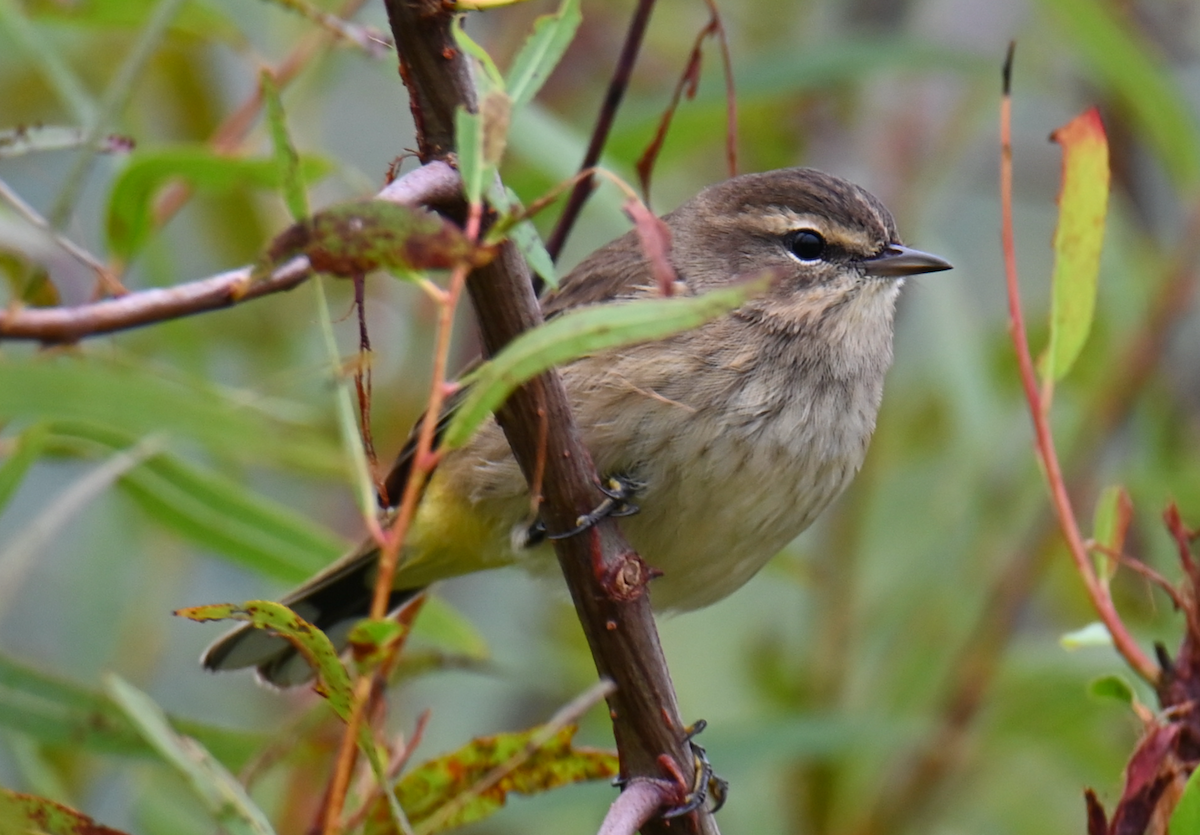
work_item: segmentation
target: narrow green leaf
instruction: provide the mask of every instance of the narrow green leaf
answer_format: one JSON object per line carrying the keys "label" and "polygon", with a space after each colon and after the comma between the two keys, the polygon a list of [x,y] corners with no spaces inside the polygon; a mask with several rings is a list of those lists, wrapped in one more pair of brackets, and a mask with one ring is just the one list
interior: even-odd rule
{"label": "narrow green leaf", "polygon": [[1109,170],[1107,142],[1097,109],[1092,108],[1051,135],[1063,148],[1062,182],[1059,197],[1059,217],[1054,239],[1054,262],[1050,339],[1046,353],[1042,359],[1042,375],[1049,385],[1063,378],[1079,355],[1090,331],[1094,309],[1109,188]]}
{"label": "narrow green leaf", "polygon": [[[347,548],[347,543],[328,529],[295,510],[248,489],[244,483],[188,461],[169,451],[162,451],[122,476],[118,486],[158,523],[194,543],[253,570],[286,583],[297,583],[329,563]],[[134,437],[120,431],[78,422],[59,422],[52,425],[49,447],[86,455],[104,454],[130,445]]]}
{"label": "narrow green leaf", "polygon": [[455,413],[443,438],[443,448],[450,449],[464,444],[488,415],[502,404],[516,387],[550,368],[602,350],[659,339],[695,327],[734,309],[753,296],[766,290],[774,276],[769,273],[738,284],[693,297],[658,298],[600,305],[568,312],[518,337],[495,357],[477,368],[469,377],[470,390]]}
{"label": "narrow green leaf", "polygon": [[368,674],[379,666],[401,641],[405,639],[410,632],[407,626],[389,618],[375,619],[367,618],[357,622],[352,628],[348,637],[348,644],[352,651],[352,657],[358,668],[360,674]]}
{"label": "narrow green leaf", "polygon": [[1089,692],[1095,697],[1105,699],[1112,699],[1128,706],[1134,705],[1135,695],[1131,684],[1123,677],[1116,675],[1107,675],[1093,681],[1089,686]]}
{"label": "narrow green leaf", "polygon": [[[0,726],[45,744],[110,755],[146,756],[152,751],[120,712],[101,694],[77,684],[45,674],[0,653]],[[216,728],[182,719],[172,719],[172,723],[188,734],[199,739],[230,768],[240,768],[268,742],[267,735]]]}
{"label": "narrow green leaf", "polygon": [[379,269],[405,274],[423,270],[450,268],[465,261],[474,265],[485,263],[491,257],[487,251],[473,249],[463,233],[455,224],[428,210],[381,200],[360,200],[331,206],[294,225],[277,236],[256,268],[256,274],[264,274],[300,255],[306,256],[316,271],[352,278]]}
{"label": "narrow green leaf", "polygon": [[197,440],[223,455],[247,462],[266,462],[326,476],[344,474],[344,466],[338,446],[312,424],[279,418],[284,409],[251,405],[202,380],[168,378],[152,369],[111,362],[97,357],[42,356],[0,361],[0,419],[36,421],[79,421],[120,430],[135,438],[155,432]]}
{"label": "narrow green leaf", "polygon": [[275,162],[279,169],[285,203],[294,220],[298,221],[308,216],[309,212],[307,194],[300,176],[300,158],[290,138],[279,90],[271,73],[265,70],[260,73],[260,83],[265,102],[266,118],[272,140]]}
{"label": "narrow green leaf", "polygon": [[469,203],[475,204],[480,202],[486,186],[493,178],[484,158],[483,118],[460,106],[456,113],[456,140],[458,167],[464,186],[464,193]]}
{"label": "narrow green leaf", "polygon": [[550,15],[541,15],[535,22],[532,32],[515,58],[509,72],[506,85],[515,110],[533,99],[561,58],[574,36],[582,19],[579,0],[563,0],[557,13]]}
{"label": "narrow green leaf", "polygon": [[1108,94],[1115,96],[1153,146],[1179,188],[1186,191],[1200,184],[1200,124],[1188,103],[1189,98],[1172,78],[1170,72],[1157,52],[1140,33],[1139,27],[1121,19],[1112,5],[1088,0],[1042,0],[1042,4],[1049,10],[1093,71],[1089,79],[1103,86]]}
{"label": "narrow green leaf", "polygon": [[0,832],[4,835],[125,835],[120,831],[97,823],[91,818],[73,809],[45,798],[16,792],[0,787]]}
{"label": "narrow green leaf", "polygon": [[459,48],[477,60],[482,68],[483,72],[482,76],[478,76],[481,87],[480,93],[485,94],[491,91],[505,91],[505,81],[494,61],[484,48],[470,37],[463,28],[464,16],[457,16],[454,21],[452,28],[452,34]]}
{"label": "narrow green leaf", "polygon": [[[1132,504],[1127,491],[1118,484],[1106,488],[1098,500],[1094,516],[1093,531],[1093,540],[1113,552],[1120,553],[1123,549],[1127,530],[1132,518]],[[1107,584],[1115,574],[1119,565],[1116,559],[1104,552],[1097,552],[1094,557],[1098,576]]]}
{"label": "narrow green leaf", "polygon": [[502,214],[489,230],[488,241],[508,239],[513,242],[534,271],[551,287],[557,287],[558,279],[554,263],[532,221],[528,219],[513,221],[525,210],[513,189],[505,187],[498,179],[493,179],[487,189],[489,205]]}
{"label": "narrow green leaf", "polygon": [[1168,830],[1169,835],[1193,835],[1200,832],[1200,769],[1194,769],[1187,782],[1169,821]]}
{"label": "narrow green leaf", "polygon": [[117,451],[105,461],[72,483],[23,525],[0,550],[0,613],[4,610],[14,594],[22,588],[24,575],[40,556],[49,550],[49,543],[84,507],[109,488],[111,484],[157,451],[161,444],[161,437],[150,436],[143,439],[130,449]]}
{"label": "narrow green leaf", "polygon": [[0,514],[2,514],[7,504],[20,485],[31,466],[42,453],[46,442],[47,430],[44,424],[35,424],[10,441],[12,445],[10,452],[0,464]]}
{"label": "narrow green leaf", "polygon": [[[268,601],[250,601],[243,604],[219,604],[178,610],[175,614],[198,621],[233,619],[252,623],[256,628],[267,629],[289,640],[317,672],[316,691],[325,698],[338,717],[348,723],[353,709],[353,689],[349,672],[338,656],[338,652],[325,634],[284,605]],[[368,722],[360,724],[357,744],[367,758],[375,776],[385,788],[385,802],[393,821],[403,820],[403,812],[387,779],[384,757],[375,743]]]}
{"label": "narrow green leaf", "polygon": [[318,678],[315,688],[327,700],[334,711],[344,722],[349,720],[353,696],[350,675],[329,638],[321,631],[287,607],[276,602],[255,600],[240,604],[217,604],[179,609],[175,614],[199,622],[233,619],[250,623],[256,628],[269,630],[289,640],[317,672]]}
{"label": "narrow green leaf", "polygon": [[253,802],[237,779],[195,740],[176,733],[159,706],[143,693],[113,673],[106,676],[106,689],[110,697],[151,747],[182,775],[222,829],[234,835],[274,835],[274,831],[263,813]]}
{"label": "narrow green leaf", "polygon": [[[615,753],[600,750],[575,748],[571,742],[577,728],[569,725],[558,732],[488,790],[475,798],[438,827],[421,833],[427,835],[483,819],[503,807],[510,792],[532,795],[577,782],[610,778],[619,772]],[[425,763],[402,778],[396,786],[397,794],[412,823],[417,826],[433,817],[443,806],[471,788],[496,768],[504,765],[520,754],[543,729],[536,727],[528,730],[476,739],[458,750]],[[365,832],[369,835],[391,835],[396,832],[388,820],[382,804],[375,804],[368,819]]]}
{"label": "narrow green leaf", "polygon": [[[117,179],[108,200],[107,219],[108,242],[113,252],[127,260],[145,244],[153,229],[153,199],[159,188],[171,179],[181,179],[197,190],[213,193],[224,193],[249,187],[276,190],[283,186],[283,176],[277,161],[271,158],[246,158],[221,156],[205,145],[185,145],[149,151],[139,150],[130,155],[129,162]],[[300,180],[310,185],[332,171],[333,164],[322,158],[305,154],[300,161]]]}

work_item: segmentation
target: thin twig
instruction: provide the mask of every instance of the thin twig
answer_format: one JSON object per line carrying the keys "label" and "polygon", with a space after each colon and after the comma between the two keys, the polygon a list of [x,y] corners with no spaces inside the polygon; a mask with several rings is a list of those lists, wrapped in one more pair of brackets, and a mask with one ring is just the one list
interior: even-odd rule
{"label": "thin twig", "polygon": [[[252,267],[245,267],[169,288],[156,288],[128,293],[121,297],[71,307],[37,308],[11,307],[0,312],[0,340],[32,340],[48,344],[70,344],[85,338],[160,322],[231,306],[242,302],[294,288],[309,278],[312,272],[306,258],[297,258],[280,267],[263,281],[251,282]],[[406,204],[442,204],[453,200],[461,191],[460,179],[456,171],[444,162],[434,162],[406,174],[383,189],[376,198]]]}
{"label": "thin twig", "polygon": [[0,179],[0,198],[6,202],[29,223],[45,233],[61,248],[79,262],[94,271],[102,283],[113,293],[120,294],[127,292],[112,274],[98,258],[54,228],[51,223],[26,202],[4,181]]}
{"label": "thin twig", "polygon": [[1042,464],[1051,493],[1053,505],[1073,561],[1100,618],[1110,633],[1117,650],[1140,676],[1153,685],[1161,674],[1158,666],[1142,651],[1121,621],[1106,587],[1099,581],[1084,544],[1065,484],[1050,428],[1046,406],[1040,391],[1029,347],[1021,308],[1015,256],[1012,215],[1011,97],[1009,92],[1012,52],[1011,45],[1005,70],[1005,93],[1001,101],[1001,160],[1002,244],[1010,318],[1010,332],[1017,355],[1021,379],[1035,431],[1037,455]]}
{"label": "thin twig", "polygon": [[611,805],[597,835],[635,835],[661,809],[672,801],[672,786],[662,781],[642,779],[631,780]]}
{"label": "thin twig", "polygon": [[[582,171],[592,168],[598,163],[621,101],[629,83],[634,65],[656,0],[640,0],[633,16],[617,63],[580,169]],[[590,176],[576,184],[547,244],[547,250],[553,259],[557,259],[583,206],[594,188],[594,182]]]}

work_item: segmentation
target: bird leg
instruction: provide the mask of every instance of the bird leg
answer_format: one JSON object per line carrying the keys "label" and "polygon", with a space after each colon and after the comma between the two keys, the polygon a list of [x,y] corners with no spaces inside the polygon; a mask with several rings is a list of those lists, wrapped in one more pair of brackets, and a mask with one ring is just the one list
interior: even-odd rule
{"label": "bird leg", "polygon": [[566,539],[584,532],[595,526],[602,518],[631,516],[639,512],[639,507],[630,501],[642,485],[623,474],[608,476],[599,487],[606,497],[591,511],[579,517],[576,521],[576,527],[566,532],[555,534],[548,534],[541,528],[542,534],[552,541]]}

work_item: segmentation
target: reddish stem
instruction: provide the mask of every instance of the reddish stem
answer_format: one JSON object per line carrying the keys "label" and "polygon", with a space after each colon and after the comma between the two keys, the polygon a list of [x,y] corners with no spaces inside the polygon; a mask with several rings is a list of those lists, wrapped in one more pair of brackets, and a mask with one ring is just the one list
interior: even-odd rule
{"label": "reddish stem", "polygon": [[1135,672],[1152,685],[1157,684],[1161,670],[1141,649],[1124,626],[1115,608],[1107,587],[1097,577],[1075,517],[1059,462],[1048,420],[1048,407],[1040,392],[1030,351],[1020,303],[1012,219],[1012,179],[1011,98],[1006,90],[1001,102],[1001,160],[1002,244],[1010,318],[1010,334],[1016,351],[1021,379],[1035,431],[1037,455],[1043,467],[1055,511],[1073,561],[1096,611],[1112,637],[1114,646]]}

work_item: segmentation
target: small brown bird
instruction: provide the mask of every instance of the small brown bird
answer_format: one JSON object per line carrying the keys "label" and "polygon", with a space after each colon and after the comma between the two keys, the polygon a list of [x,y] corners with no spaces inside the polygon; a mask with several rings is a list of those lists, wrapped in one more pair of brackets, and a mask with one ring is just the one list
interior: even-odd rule
{"label": "small brown bird", "polygon": [[[781,276],[766,294],[705,325],[667,338],[589,355],[560,369],[583,437],[601,475],[619,476],[640,512],[621,521],[622,530],[646,562],[663,573],[650,587],[651,600],[659,610],[687,610],[709,605],[739,588],[843,491],[863,462],[879,408],[885,373],[891,362],[894,304],[906,276],[949,269],[949,262],[901,245],[891,213],[861,187],[814,169],[794,168],[737,177],[708,188],[664,218],[672,237],[671,260],[678,276],[678,293],[699,294],[773,267]],[[426,489],[403,551],[391,603],[398,605],[435,580],[515,563],[536,569],[555,568],[553,553],[530,516],[527,485],[498,426],[491,421],[465,446],[445,454]],[[655,295],[658,291],[635,233],[629,233],[596,251],[575,268],[542,303],[547,318],[569,309]],[[370,540],[282,600],[343,645],[350,626],[368,613],[379,549]],[[283,638],[243,626],[220,639],[206,653],[202,663],[213,671],[256,666],[264,680],[283,687],[312,678],[307,664]],[[411,443],[389,478],[389,495],[400,496],[409,465]]]}

